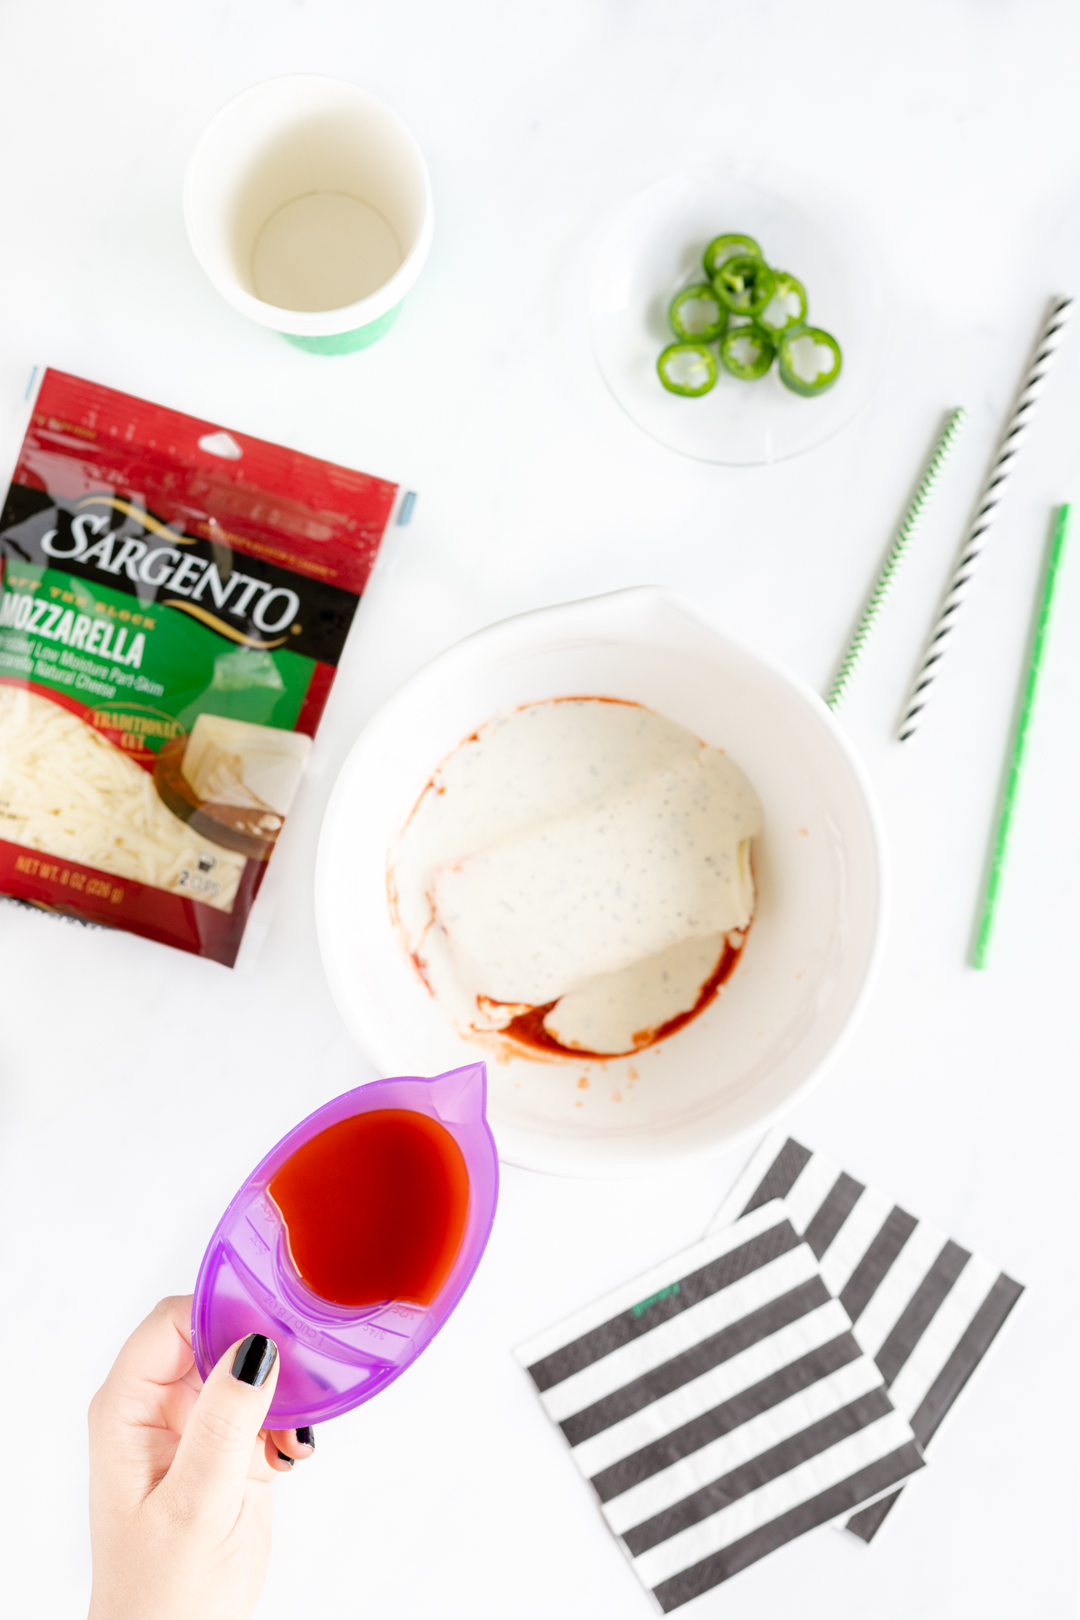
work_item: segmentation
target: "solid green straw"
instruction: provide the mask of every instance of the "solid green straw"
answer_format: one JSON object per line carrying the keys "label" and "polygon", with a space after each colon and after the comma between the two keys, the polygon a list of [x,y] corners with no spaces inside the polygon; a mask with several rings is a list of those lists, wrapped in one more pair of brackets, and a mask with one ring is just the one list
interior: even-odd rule
{"label": "solid green straw", "polygon": [[884,563],[851,642],[836,675],[826,701],[830,708],[836,708],[845,694],[869,637],[873,625],[889,593],[893,580],[910,542],[920,526],[928,499],[938,479],[966,417],[965,408],[959,407],[949,415],[918,488]]}
{"label": "solid green straw", "polygon": [[986,967],[989,948],[1030,721],[1033,710],[1054,592],[1071,516],[1071,507],[1065,504],[1058,509],[1050,545],[1040,604],[1008,772],[972,959],[972,965],[980,970]]}

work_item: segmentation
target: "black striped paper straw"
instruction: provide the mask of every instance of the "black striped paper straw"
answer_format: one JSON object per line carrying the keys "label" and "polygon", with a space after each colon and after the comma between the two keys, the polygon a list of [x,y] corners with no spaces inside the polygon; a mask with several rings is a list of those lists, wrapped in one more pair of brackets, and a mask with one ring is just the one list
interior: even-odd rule
{"label": "black striped paper straw", "polygon": [[921,525],[929,497],[952,450],[967,414],[963,407],[957,407],[949,416],[937,442],[920,484],[885,560],[847,651],[840,665],[826,700],[830,708],[837,708],[845,694],[868,641],[874,623],[889,594],[896,574],[913,537]]}
{"label": "black striped paper straw", "polygon": [[1053,300],[1013,410],[1007,425],[919,667],[897,732],[900,742],[909,741],[918,730],[958,618],[1026,434],[1033,413],[1072,310],[1073,298],[1061,295]]}

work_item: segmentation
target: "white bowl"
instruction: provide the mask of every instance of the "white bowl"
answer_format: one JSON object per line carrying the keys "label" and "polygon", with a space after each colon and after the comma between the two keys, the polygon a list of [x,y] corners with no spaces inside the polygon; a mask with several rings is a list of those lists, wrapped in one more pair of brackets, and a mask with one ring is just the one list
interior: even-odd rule
{"label": "white bowl", "polygon": [[[554,1173],[599,1176],[639,1174],[760,1132],[822,1075],[866,1000],[882,946],[886,906],[885,864],[879,818],[861,765],[825,704],[796,677],[733,642],[687,604],[662,588],[642,587],[522,615],[478,632],[437,657],[404,684],[367,725],[346,759],[328,806],[317,856],[316,907],[322,955],[334,998],[353,1036],[384,1074],[433,1074],[483,1057],[489,1060],[489,1113],[501,1156],[510,1163]],[[628,1058],[577,1061],[500,1059],[453,1026],[421,981],[394,928],[387,901],[387,854],[440,761],[497,711],[567,694],[610,696],[641,702],[725,750],[753,782],[765,810],[765,832],[754,850],[759,906],[741,961],[715,1001],[673,1036]]]}

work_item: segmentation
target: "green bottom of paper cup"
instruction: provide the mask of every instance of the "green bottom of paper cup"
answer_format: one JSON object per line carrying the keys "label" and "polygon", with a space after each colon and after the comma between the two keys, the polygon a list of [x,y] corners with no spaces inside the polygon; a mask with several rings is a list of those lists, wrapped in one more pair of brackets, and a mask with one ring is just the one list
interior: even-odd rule
{"label": "green bottom of paper cup", "polygon": [[370,323],[347,332],[326,335],[310,336],[288,333],[282,334],[289,342],[310,352],[328,355],[350,353],[367,347],[380,339],[390,328],[396,320],[401,308],[400,303]]}

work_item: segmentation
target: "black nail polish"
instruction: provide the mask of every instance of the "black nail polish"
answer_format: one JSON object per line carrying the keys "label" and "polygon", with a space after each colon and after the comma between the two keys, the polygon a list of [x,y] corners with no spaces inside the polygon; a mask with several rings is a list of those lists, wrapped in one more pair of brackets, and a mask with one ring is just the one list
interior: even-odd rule
{"label": "black nail polish", "polygon": [[288,1455],[279,1450],[277,1451],[278,1459],[288,1464],[291,1469],[295,1464],[295,1459],[290,1458]]}
{"label": "black nail polish", "polygon": [[235,1379],[257,1388],[263,1385],[270,1373],[277,1358],[277,1348],[274,1342],[262,1334],[252,1333],[245,1338],[238,1348],[231,1367],[231,1374]]}
{"label": "black nail polish", "polygon": [[308,1446],[313,1452],[315,1448],[314,1432],[312,1426],[305,1426],[296,1430],[296,1438],[298,1444]]}

